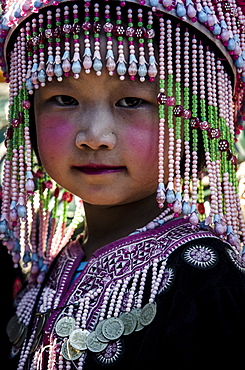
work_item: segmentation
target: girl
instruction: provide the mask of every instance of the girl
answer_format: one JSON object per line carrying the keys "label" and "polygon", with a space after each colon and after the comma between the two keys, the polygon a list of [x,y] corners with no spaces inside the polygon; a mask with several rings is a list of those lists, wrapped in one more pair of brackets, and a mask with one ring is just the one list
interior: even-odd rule
{"label": "girl", "polygon": [[[164,360],[164,366],[231,365],[243,365],[242,336],[245,329],[245,281],[242,248],[245,238],[245,227],[240,208],[235,171],[234,134],[239,131],[243,114],[243,84],[245,80],[244,43],[243,31],[245,20],[242,8],[236,2],[175,1],[90,1],[20,1],[16,3],[8,2],[4,5],[1,29],[4,46],[3,53],[10,80],[9,126],[6,134],[7,150],[3,183],[3,200],[0,230],[3,242],[11,253],[15,264],[21,262],[31,267],[27,285],[18,297],[15,316],[9,322],[7,332],[13,345],[8,369],[99,369],[106,366],[116,369],[155,369]],[[84,232],[70,242],[70,238],[81,219],[83,208],[85,213]],[[70,220],[72,195],[75,195],[75,216]],[[209,202],[205,202],[205,192],[209,193]]]}

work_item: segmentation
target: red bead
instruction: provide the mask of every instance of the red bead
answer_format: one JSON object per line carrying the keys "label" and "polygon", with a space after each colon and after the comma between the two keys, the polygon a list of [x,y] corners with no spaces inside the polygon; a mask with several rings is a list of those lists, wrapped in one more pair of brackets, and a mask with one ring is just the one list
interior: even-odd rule
{"label": "red bead", "polygon": [[176,117],[182,117],[183,112],[184,114],[184,110],[183,106],[179,105],[176,105],[173,110],[173,115]]}
{"label": "red bead", "polygon": [[229,147],[229,144],[227,140],[223,139],[222,139],[220,140],[219,141],[219,150],[222,152],[228,151]]}
{"label": "red bead", "polygon": [[111,33],[112,32],[114,27],[112,23],[108,22],[104,24],[103,28],[104,32],[109,33]]}
{"label": "red bead", "polygon": [[18,127],[20,123],[19,119],[15,118],[14,119],[13,118],[11,122],[13,127]]}
{"label": "red bead", "polygon": [[190,126],[192,129],[196,129],[200,127],[200,122],[199,118],[196,117],[192,117],[194,118],[191,118],[190,122]]}
{"label": "red bead", "polygon": [[157,101],[159,105],[163,105],[165,104],[167,100],[167,96],[165,94],[161,93],[159,93],[157,97]]}
{"label": "red bead", "polygon": [[43,44],[45,40],[45,35],[43,30],[39,35],[39,43],[42,44]]}
{"label": "red bead", "polygon": [[51,180],[46,180],[48,181],[44,181],[43,185],[45,191],[46,187],[48,189],[52,189],[53,185],[53,182]]}
{"label": "red bead", "polygon": [[205,121],[200,122],[200,126],[199,124],[201,130],[207,130],[211,127],[210,126],[209,122]]}
{"label": "red bead", "polygon": [[82,29],[85,31],[89,31],[90,30],[92,26],[90,22],[86,21],[82,24]]}
{"label": "red bead", "polygon": [[9,126],[11,127],[8,127],[8,128],[4,135],[7,140],[12,139],[13,135],[13,127]]}
{"label": "red bead", "polygon": [[34,177],[39,178],[40,179],[44,177],[44,172],[40,169],[39,168],[36,172],[35,174],[34,172]]}
{"label": "red bead", "polygon": [[220,130],[216,128],[212,128],[208,129],[208,135],[210,139],[215,139],[220,138]]}
{"label": "red bead", "polygon": [[45,32],[45,37],[48,38],[52,38],[53,36],[53,30],[49,28],[47,29],[45,29],[44,34]]}
{"label": "red bead", "polygon": [[64,24],[63,27],[63,32],[69,34],[72,32],[72,25],[68,24]]}
{"label": "red bead", "polygon": [[238,164],[237,163],[237,158],[234,154],[231,159],[231,163],[234,165]]}
{"label": "red bead", "polygon": [[231,160],[231,159],[233,155],[231,150],[229,148],[227,151],[227,160]]}
{"label": "red bead", "polygon": [[122,25],[119,25],[115,26],[114,30],[115,34],[117,37],[122,36],[124,35],[125,31],[124,27]]}
{"label": "red bead", "polygon": [[127,27],[126,32],[125,33],[127,37],[134,37],[135,33],[135,29],[132,27]]}
{"label": "red bead", "polygon": [[24,121],[24,116],[23,112],[18,112],[18,119],[20,123],[23,123]]}
{"label": "red bead", "polygon": [[201,214],[205,214],[205,210],[204,203],[199,203],[197,204],[198,212]]}
{"label": "red bead", "polygon": [[64,192],[62,196],[62,200],[68,202],[69,204],[72,200],[73,199],[73,195],[72,194],[68,192]]}
{"label": "red bead", "polygon": [[54,195],[54,197],[57,198],[59,197],[60,189],[58,186],[55,188]]}
{"label": "red bead", "polygon": [[152,29],[148,29],[146,32],[146,37],[147,39],[151,39],[155,37],[155,31]]}
{"label": "red bead", "polygon": [[166,104],[169,106],[174,106],[176,103],[176,99],[173,97],[169,96],[168,98],[167,96]]}
{"label": "red bead", "polygon": [[186,109],[185,108],[181,116],[185,119],[190,119],[192,115],[192,112],[190,110]]}
{"label": "red bead", "polygon": [[135,36],[138,38],[142,38],[146,36],[146,29],[143,27],[139,27],[141,28],[137,28],[135,32]]}
{"label": "red bead", "polygon": [[102,28],[102,26],[99,22],[95,21],[93,24],[93,29],[94,33],[100,33]]}
{"label": "red bead", "polygon": [[25,109],[30,109],[31,105],[31,102],[29,100],[26,100],[22,101],[22,108]]}
{"label": "red bead", "polygon": [[74,23],[72,27],[72,33],[75,35],[79,35],[81,30],[81,28],[80,24],[76,23]]}

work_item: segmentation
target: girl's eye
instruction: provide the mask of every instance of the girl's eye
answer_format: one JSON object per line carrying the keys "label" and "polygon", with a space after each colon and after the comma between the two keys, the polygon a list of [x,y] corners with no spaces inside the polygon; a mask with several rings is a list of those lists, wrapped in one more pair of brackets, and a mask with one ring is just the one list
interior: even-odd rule
{"label": "girl's eye", "polygon": [[53,100],[60,105],[65,106],[74,106],[78,105],[78,103],[76,99],[70,96],[64,95],[58,95],[53,97]]}
{"label": "girl's eye", "polygon": [[139,98],[131,97],[125,97],[127,98],[120,99],[116,104],[117,107],[130,108],[136,108],[140,106],[142,104],[143,100]]}

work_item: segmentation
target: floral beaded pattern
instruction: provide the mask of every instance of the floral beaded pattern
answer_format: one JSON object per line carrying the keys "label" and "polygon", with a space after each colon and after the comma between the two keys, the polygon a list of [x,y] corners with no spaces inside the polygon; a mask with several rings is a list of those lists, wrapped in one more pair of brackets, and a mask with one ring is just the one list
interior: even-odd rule
{"label": "floral beaded pattern", "polygon": [[188,247],[183,251],[182,256],[185,261],[186,262],[191,265],[200,269],[209,269],[215,267],[215,266],[218,262],[218,256],[214,249],[208,246],[202,245],[193,245],[195,246]]}

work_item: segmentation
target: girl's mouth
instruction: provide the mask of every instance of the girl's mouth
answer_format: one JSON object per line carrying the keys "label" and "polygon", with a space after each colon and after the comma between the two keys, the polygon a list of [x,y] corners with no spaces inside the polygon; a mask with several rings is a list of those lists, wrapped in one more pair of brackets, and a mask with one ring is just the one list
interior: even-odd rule
{"label": "girl's mouth", "polygon": [[124,170],[125,168],[125,166],[110,166],[106,165],[88,164],[90,165],[79,166],[75,166],[76,169],[85,174],[90,175],[99,175],[110,174],[120,172]]}

